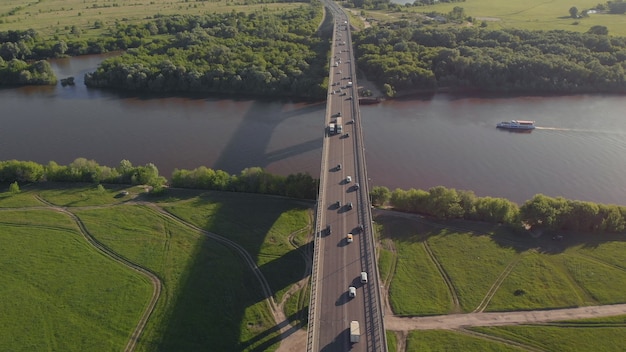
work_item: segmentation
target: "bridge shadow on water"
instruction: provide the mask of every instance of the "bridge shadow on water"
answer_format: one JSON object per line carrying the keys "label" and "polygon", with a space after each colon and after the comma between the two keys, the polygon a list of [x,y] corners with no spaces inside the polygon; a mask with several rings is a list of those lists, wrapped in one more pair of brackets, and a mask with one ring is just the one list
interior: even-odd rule
{"label": "bridge shadow on water", "polygon": [[[169,311],[163,312],[166,324],[157,330],[157,337],[145,335],[147,350],[160,351],[264,351],[275,345],[281,340],[280,329],[287,326],[291,320],[305,322],[306,307],[288,317],[288,321],[275,322],[266,303],[260,283],[239,253],[231,247],[205,236],[200,236],[186,269],[179,277],[174,272],[171,282],[164,281],[164,285],[180,285],[179,296],[173,301],[174,297],[169,297],[166,289],[158,304],[159,308],[166,304],[171,307]],[[274,294],[301,280],[306,268],[301,252],[309,253],[313,249],[309,243],[297,248],[290,246],[281,230],[280,217],[285,211],[308,209],[301,201],[293,201],[280,198],[238,193],[208,192],[199,197],[184,196],[184,191],[171,198],[185,202],[194,209],[193,215],[187,215],[184,210],[177,211],[177,206],[167,209],[177,216],[206,230],[234,241],[247,251],[263,273]],[[285,331],[287,335],[299,330],[300,326],[292,326]],[[171,241],[177,241],[173,228]]]}
{"label": "bridge shadow on water", "polygon": [[[230,173],[237,173],[246,168],[256,166],[264,168],[275,162],[320,149],[321,151],[325,109],[325,102],[312,104],[298,103],[290,110],[283,110],[286,104],[278,104],[274,102],[254,101],[248,109],[238,127],[222,150],[212,168],[226,171]],[[314,134],[321,137],[306,141],[302,141],[302,131],[289,131],[281,132],[279,127],[290,119],[302,116],[311,119],[311,125],[319,129],[319,133]],[[293,142],[289,146],[270,151],[272,138],[282,132],[280,139],[286,143]]]}

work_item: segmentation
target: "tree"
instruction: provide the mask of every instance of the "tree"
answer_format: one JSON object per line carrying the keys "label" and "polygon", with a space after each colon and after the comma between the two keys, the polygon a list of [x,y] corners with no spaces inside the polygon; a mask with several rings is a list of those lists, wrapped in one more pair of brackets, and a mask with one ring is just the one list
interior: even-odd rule
{"label": "tree", "polygon": [[574,6],[569,9],[570,16],[573,18],[578,18],[578,11],[577,7]]}
{"label": "tree", "polygon": [[387,97],[391,97],[395,96],[395,92],[396,93],[392,86],[389,84],[385,83],[383,86],[383,89],[384,93]]}
{"label": "tree", "polygon": [[20,193],[20,189],[17,181],[16,181],[12,183],[11,183],[9,187],[9,191],[11,194],[15,194]]}
{"label": "tree", "polygon": [[593,25],[587,32],[587,34],[606,35],[608,35],[608,28],[605,26],[597,25]]}
{"label": "tree", "polygon": [[391,196],[391,192],[387,187],[381,186],[374,186],[370,192],[371,202],[375,205],[383,205],[390,200]]}

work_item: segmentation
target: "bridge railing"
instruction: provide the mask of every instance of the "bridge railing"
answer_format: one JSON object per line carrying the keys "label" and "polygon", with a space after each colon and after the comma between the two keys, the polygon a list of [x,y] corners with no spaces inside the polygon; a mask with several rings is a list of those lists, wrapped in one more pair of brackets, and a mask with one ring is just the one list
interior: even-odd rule
{"label": "bridge railing", "polygon": [[[359,198],[360,205],[359,220],[364,227],[363,235],[365,240],[365,247],[364,256],[365,266],[370,273],[370,284],[368,284],[369,296],[369,311],[365,311],[368,316],[372,335],[370,340],[374,351],[387,351],[387,345],[384,324],[384,314],[379,276],[377,256],[371,209],[371,205],[369,197],[370,192],[365,155],[364,139],[362,133],[362,123],[357,91],[357,99],[353,99],[352,104],[353,114],[355,121],[359,126],[353,126],[358,133],[354,133],[355,153],[355,162],[357,166],[360,179]],[[358,89],[358,85],[356,79],[354,51],[350,49],[351,63],[350,67],[353,85],[353,89]],[[348,30],[348,38],[350,43],[352,43],[351,34]]]}
{"label": "bridge railing", "polygon": [[[317,325],[318,319],[316,305],[317,303],[318,289],[317,285],[319,272],[320,250],[320,238],[322,234],[322,223],[324,211],[325,190],[325,183],[326,173],[328,169],[328,143],[327,122],[331,114],[330,109],[330,104],[326,104],[326,109],[324,123],[324,135],[322,149],[318,195],[316,206],[316,220],[314,236],[314,250],[311,277],[311,290],[309,306],[308,326],[307,335],[307,352],[318,352],[318,332]],[[333,43],[335,42],[336,28],[336,23],[333,27]],[[331,56],[334,56],[334,45],[331,45]],[[329,85],[327,94],[330,95],[331,88],[333,87]]]}

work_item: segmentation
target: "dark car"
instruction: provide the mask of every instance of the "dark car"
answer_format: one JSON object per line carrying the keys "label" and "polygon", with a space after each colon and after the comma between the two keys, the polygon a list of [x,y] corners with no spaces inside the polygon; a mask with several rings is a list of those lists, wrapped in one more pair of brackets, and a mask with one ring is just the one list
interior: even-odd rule
{"label": "dark car", "polygon": [[339,163],[336,167],[336,171],[337,169],[338,171],[342,169],[342,165],[340,164]]}
{"label": "dark car", "polygon": [[337,208],[341,207],[341,201],[338,200],[335,204]]}

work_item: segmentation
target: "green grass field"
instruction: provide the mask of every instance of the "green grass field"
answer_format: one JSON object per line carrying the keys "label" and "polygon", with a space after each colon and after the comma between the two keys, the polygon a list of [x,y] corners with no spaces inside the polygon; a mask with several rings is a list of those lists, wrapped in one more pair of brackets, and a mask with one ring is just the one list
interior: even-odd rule
{"label": "green grass field", "polygon": [[221,0],[215,1],[163,0],[144,0],[122,1],[100,0],[52,0],[40,1],[18,0],[2,0],[0,4],[0,31],[34,29],[45,35],[65,34],[70,32],[71,26],[76,26],[86,37],[101,35],[103,30],[95,30],[94,25],[98,20],[102,24],[103,28],[114,25],[118,21],[126,23],[137,23],[159,15],[187,14],[196,15],[206,13],[224,13],[234,11],[252,12],[258,10],[270,11],[291,8],[300,4],[275,3],[248,5],[243,5],[244,1]]}
{"label": "green grass field", "polygon": [[[121,256],[154,272],[163,281],[163,292],[140,340],[136,351],[171,350],[274,351],[278,342],[274,319],[262,295],[259,283],[245,263],[234,250],[209,239],[197,230],[164,216],[149,206],[137,204],[116,204],[129,199],[114,197],[120,192],[117,188],[102,191],[92,186],[63,189],[31,188],[16,195],[0,194],[3,204],[19,204],[9,198],[15,197],[26,201],[39,195],[46,201],[65,206],[77,215],[96,239]],[[69,216],[49,210],[27,209],[0,209],[0,248],[8,248],[11,255],[0,257],[0,276],[6,284],[0,290],[1,327],[17,321],[13,329],[0,332],[0,350],[121,350],[126,343],[152,293],[152,286],[144,277],[106,257],[88,245]],[[289,248],[288,237],[294,233],[294,242],[304,245],[310,218],[308,204],[287,199],[230,193],[226,194],[170,190],[166,196],[155,198],[141,194],[143,190],[128,188],[135,200],[158,201],[161,207],[170,206],[214,231],[247,231],[232,236],[245,244],[272,286],[282,293],[304,274],[303,258],[293,247]],[[46,303],[58,304],[61,308],[49,314],[49,318],[41,322],[47,330],[22,339],[14,330],[23,330],[21,334],[28,334],[27,323],[39,319],[34,308],[18,310],[27,301],[34,301],[40,310],[39,295],[46,295]],[[299,313],[302,320],[308,297],[307,292],[301,291],[288,306],[289,313]],[[54,295],[45,291],[47,286],[73,297],[86,297],[79,302],[68,302],[62,296],[57,303]],[[99,311],[102,307],[82,307],[102,303],[116,307],[109,316],[102,318]],[[58,284],[50,285],[50,271],[59,272]],[[133,287],[126,276],[136,277],[139,287]],[[30,292],[23,287],[41,286],[41,291]],[[54,256],[41,256],[40,252],[53,251],[47,247],[54,248]],[[24,251],[22,237],[27,238],[28,252]],[[72,309],[81,309],[81,313],[93,310],[88,314],[73,313]],[[11,268],[22,261],[13,275]],[[52,261],[64,256],[73,259]],[[75,280],[81,279],[81,286],[75,286]],[[115,328],[111,331],[112,322],[118,322]],[[101,342],[102,348],[91,345]],[[73,328],[73,324],[81,325],[80,329]],[[56,287],[65,284],[64,290]],[[91,330],[96,323],[99,328]]]}
{"label": "green grass field", "polygon": [[374,15],[375,11],[366,11],[368,15],[383,20],[391,18],[411,17],[411,12],[427,13],[431,12],[448,13],[455,7],[460,7],[464,9],[466,15],[476,19],[476,25],[485,20],[489,29],[517,28],[531,30],[563,30],[581,32],[585,32],[595,25],[607,26],[610,35],[626,36],[626,15],[591,14],[588,18],[572,19],[568,10],[574,5],[581,12],[604,2],[595,0],[583,0],[574,2],[567,0],[554,0],[550,1],[540,0],[514,1],[490,0],[473,0],[464,2],[446,3],[441,2],[435,5],[430,6],[414,7],[403,9],[403,12],[388,13],[388,16]]}
{"label": "green grass field", "polygon": [[103,255],[84,240],[77,227],[67,216],[50,210],[32,210],[28,211],[0,211],[0,290],[0,351],[119,351],[125,346],[152,293],[152,285],[144,276]]}
{"label": "green grass field", "polygon": [[544,326],[546,325],[530,326],[523,326],[489,327],[478,327],[472,328],[472,330],[518,342],[548,351],[586,352],[591,351],[616,352],[624,350],[623,342],[626,338],[626,329],[624,326],[608,327],[604,326],[600,327]]}
{"label": "green grass field", "polygon": [[[626,260],[623,256],[624,241],[616,236],[610,236],[577,234],[567,235],[565,241],[553,241],[549,238],[533,238],[529,235],[509,233],[504,229],[486,224],[457,222],[445,225],[418,218],[408,219],[401,216],[382,215],[375,217],[383,242],[392,240],[397,252],[396,266],[392,271],[393,253],[385,243],[381,252],[379,269],[385,280],[391,277],[389,300],[395,313],[402,315],[426,315],[448,313],[450,303],[450,292],[457,292],[461,311],[468,312],[481,307],[480,303],[486,298],[485,311],[525,310],[621,303],[626,302]],[[439,274],[434,262],[438,263],[451,282],[451,290],[447,286],[443,276]]]}
{"label": "green grass field", "polygon": [[485,339],[472,336],[458,332],[437,330],[425,330],[423,331],[412,331],[408,333],[406,348],[406,352],[433,352],[456,351],[506,352],[511,351],[523,351],[523,349]]}

